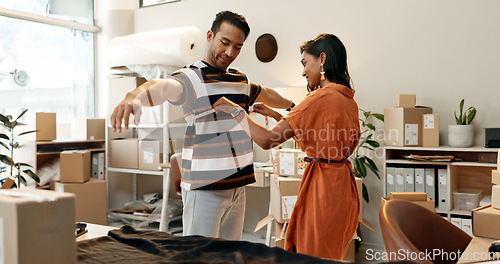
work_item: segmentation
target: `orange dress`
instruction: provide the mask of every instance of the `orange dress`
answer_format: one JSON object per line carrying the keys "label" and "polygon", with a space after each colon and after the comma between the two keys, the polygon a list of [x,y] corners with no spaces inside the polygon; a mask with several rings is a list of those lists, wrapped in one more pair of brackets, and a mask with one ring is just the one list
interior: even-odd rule
{"label": "orange dress", "polygon": [[[295,247],[297,253],[301,253],[318,257],[342,260],[358,225],[359,207],[359,200],[351,162],[339,163],[309,162],[306,167],[299,190],[298,197],[291,216],[286,233],[285,249],[292,252]],[[359,140],[360,132],[357,104],[353,98],[354,91],[342,85],[332,83],[311,93],[285,117],[295,133],[298,142],[302,150],[306,152],[307,157],[334,160],[347,159],[354,150]]]}

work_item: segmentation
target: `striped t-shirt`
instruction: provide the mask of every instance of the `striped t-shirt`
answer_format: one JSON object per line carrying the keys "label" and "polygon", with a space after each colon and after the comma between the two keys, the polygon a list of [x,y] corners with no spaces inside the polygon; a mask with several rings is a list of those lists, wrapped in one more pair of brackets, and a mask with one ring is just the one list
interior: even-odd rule
{"label": "striped t-shirt", "polygon": [[188,190],[216,190],[240,187],[255,182],[253,164],[253,145],[252,140],[235,119],[229,114],[222,112],[217,113],[211,112],[213,104],[220,98],[224,96],[233,102],[239,105],[248,112],[249,106],[254,103],[261,90],[261,86],[249,82],[245,75],[237,70],[231,69],[224,71],[214,67],[203,61],[199,61],[175,72],[170,78],[174,79],[182,85],[183,92],[179,101],[170,103],[182,106],[188,126],[186,132],[182,154],[182,179],[181,186]]}

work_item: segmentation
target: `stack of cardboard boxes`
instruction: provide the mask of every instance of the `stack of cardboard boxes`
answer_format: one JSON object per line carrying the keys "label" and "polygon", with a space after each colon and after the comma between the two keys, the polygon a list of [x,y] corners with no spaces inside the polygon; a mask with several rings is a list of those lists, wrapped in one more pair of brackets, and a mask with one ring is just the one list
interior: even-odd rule
{"label": "stack of cardboard boxes", "polygon": [[[107,196],[106,181],[102,179],[92,178],[92,164],[91,162],[92,150],[87,149],[85,150],[71,150],[60,152],[60,179],[58,182],[52,181],[49,189],[59,192],[73,193],[75,196],[75,201],[76,221],[107,225]],[[105,119],[83,119],[75,121],[73,132],[73,140],[97,140],[104,139]]]}
{"label": "stack of cardboard boxes", "polygon": [[492,198],[491,196],[492,203],[472,210],[472,217],[473,233],[475,236],[491,238],[496,239],[500,239],[500,150],[498,156],[498,161],[497,170],[492,170]]}
{"label": "stack of cardboard boxes", "polygon": [[414,146],[435,147],[439,147],[439,115],[435,114],[432,114],[432,108],[424,106],[416,106],[416,95],[402,94],[398,94],[397,107],[384,108],[384,140],[386,146]]}
{"label": "stack of cardboard boxes", "polygon": [[[163,161],[164,144],[166,140],[172,140],[168,142],[171,153],[180,152],[182,145],[182,140],[185,133],[185,127],[167,127],[165,122],[172,123],[185,123],[183,111],[180,106],[177,106],[168,103],[150,107],[143,107],[140,122],[141,125],[147,125],[136,130],[134,134],[125,135],[121,134],[116,138],[111,138],[109,146],[110,167],[117,168],[123,168],[145,170],[161,170],[160,165]],[[136,74],[128,73],[123,73],[109,76],[109,85],[110,99],[108,112],[112,113],[115,106],[118,105],[128,92],[132,91],[144,83],[146,79],[134,76]],[[164,138],[164,129],[169,129],[169,139]],[[130,115],[129,124],[134,124],[133,115]],[[131,131],[130,129],[124,132]]]}
{"label": "stack of cardboard boxes", "polygon": [[109,144],[110,158],[110,167],[117,168],[122,168],[157,171],[161,170],[160,164],[163,164],[163,141],[157,140],[140,140],[137,138],[122,138],[111,140]]}
{"label": "stack of cardboard boxes", "polygon": [[[281,149],[276,152],[275,158],[277,169],[277,177],[271,175],[270,184],[270,210],[271,214],[267,216],[258,223],[255,231],[257,231],[272,221],[274,222],[275,238],[275,246],[283,248],[286,235],[286,224],[290,218],[296,201],[301,181],[306,165],[305,158],[306,154],[300,150],[296,149]],[[354,238],[357,238],[357,234],[355,234],[349,248],[344,260],[354,262]],[[361,195],[362,179],[356,179],[359,194]],[[359,220],[362,221],[362,210],[360,210]],[[360,209],[362,203],[360,201]]]}

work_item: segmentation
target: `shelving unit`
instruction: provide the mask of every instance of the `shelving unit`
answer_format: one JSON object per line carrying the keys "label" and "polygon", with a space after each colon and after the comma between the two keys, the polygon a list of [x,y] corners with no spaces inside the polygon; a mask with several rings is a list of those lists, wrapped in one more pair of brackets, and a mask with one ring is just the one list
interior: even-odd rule
{"label": "shelving unit", "polygon": [[92,152],[105,151],[105,139],[100,140],[88,140],[66,141],[55,140],[53,141],[27,141],[23,142],[21,147],[17,150],[16,156],[25,163],[29,164],[33,167],[34,171],[38,171],[38,169],[58,159],[61,152],[67,150],[89,150]]}
{"label": "shelving unit", "polygon": [[[491,171],[497,167],[497,162],[498,148],[492,148],[477,147],[467,148],[453,148],[444,146],[436,148],[418,147],[401,147],[385,146],[383,154],[383,180],[384,184],[382,193],[386,194],[387,190],[387,167],[401,167],[410,168],[415,167],[438,168],[447,169],[447,190],[448,208],[436,208],[436,213],[440,214],[449,219],[453,216],[458,216],[471,217],[471,210],[459,210],[454,208],[453,201],[453,191],[463,188],[481,189],[483,195],[491,195]],[[410,154],[427,156],[438,155],[451,155],[461,159],[463,161],[449,162],[434,162],[412,161],[404,158]]]}
{"label": "shelving unit", "polygon": [[[162,208],[167,208],[171,187],[170,169],[168,165],[170,155],[172,152],[170,144],[171,136],[171,131],[175,130],[177,135],[182,134],[182,139],[187,125],[184,121],[181,107],[174,106],[166,102],[160,106],[156,106],[155,116],[145,116],[141,117],[141,124],[137,125],[131,123],[127,132],[122,128],[122,133],[113,132],[109,123],[107,124],[106,135],[106,149],[109,150],[109,145],[111,140],[119,138],[127,138],[150,139],[162,141],[161,150],[163,154],[162,166],[157,170],[147,170],[111,167],[109,162],[111,153],[107,150],[106,165],[106,170],[108,174],[113,174],[113,179],[109,178],[108,183],[109,202],[108,209],[119,209],[112,203],[112,199],[121,200],[113,203],[128,202],[123,200],[129,199],[133,201],[139,199],[139,178],[145,176],[162,177],[162,182],[161,189],[163,196]],[[163,210],[159,220],[160,224],[159,231],[175,232],[168,225],[171,219],[168,219],[167,210]],[[119,89],[126,89],[118,91],[119,93],[126,92],[135,89],[136,84],[141,84],[133,80],[119,80]],[[123,98],[122,95],[110,94],[110,96]],[[115,193],[115,189],[116,185],[120,185],[120,190]],[[136,78],[129,76],[120,76],[119,78]],[[134,86],[123,86],[124,83],[129,83]],[[111,88],[109,93],[113,93],[116,89]],[[130,178],[124,177],[130,174]],[[158,183],[154,188],[158,189]],[[171,123],[176,121],[181,123]],[[122,194],[127,191],[127,194]],[[112,182],[115,180],[119,182]]]}

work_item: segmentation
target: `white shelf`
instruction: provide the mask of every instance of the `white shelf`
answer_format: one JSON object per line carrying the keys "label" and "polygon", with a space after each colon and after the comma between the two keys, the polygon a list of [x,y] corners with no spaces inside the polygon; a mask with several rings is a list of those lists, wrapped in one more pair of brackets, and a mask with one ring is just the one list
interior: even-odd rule
{"label": "white shelf", "polygon": [[445,166],[449,165],[458,166],[482,167],[497,167],[497,163],[490,163],[468,162],[443,162],[421,161],[411,160],[399,159],[390,159],[385,161],[388,164],[398,164],[427,165],[435,165],[433,166],[440,165]]}
{"label": "white shelf", "polygon": [[[383,190],[385,196],[387,191],[386,180],[387,167],[404,167],[425,168],[429,167],[434,169],[445,168],[447,173],[445,186],[439,186],[438,191],[435,195],[439,195],[438,192],[444,191],[444,195],[435,197],[435,199],[445,199],[449,203],[441,208],[436,208],[436,213],[444,215],[450,220],[453,215],[471,217],[471,210],[464,210],[452,209],[454,200],[453,191],[460,188],[470,188],[479,189],[489,194],[491,189],[491,170],[497,168],[496,162],[497,158],[498,148],[488,148],[477,146],[469,148],[454,148],[447,146],[437,147],[406,147],[384,146],[384,171],[381,176],[384,185]],[[460,158],[464,161],[438,162],[440,161],[421,161],[405,159],[411,153],[426,156],[452,155]],[[437,178],[436,183],[442,179]],[[488,161],[491,163],[481,162],[483,161]],[[439,175],[434,175],[435,179]]]}
{"label": "white shelf", "polygon": [[488,152],[497,153],[499,150],[499,148],[487,148],[480,146],[476,146],[468,148],[455,148],[447,146],[433,147],[408,147],[390,146],[386,146],[383,148],[391,150],[405,150],[426,151],[439,151],[443,152],[447,151],[466,152]]}
{"label": "white shelf", "polygon": [[410,164],[414,165],[418,164],[425,165],[441,165],[446,166],[450,164],[450,162],[440,162],[422,161],[409,160],[401,159],[390,159],[385,161],[387,162],[385,163],[394,164]]}
{"label": "white shelf", "polygon": [[452,162],[451,165],[458,166],[462,166],[479,167],[492,167],[496,168],[497,166],[497,164],[495,163],[487,163],[469,162]]}
{"label": "white shelf", "polygon": [[113,172],[125,173],[136,174],[155,175],[161,176],[163,175],[163,171],[159,171],[141,170],[137,169],[119,168],[110,167],[109,166],[108,171]]}
{"label": "white shelf", "polygon": [[464,210],[452,209],[450,212],[450,214],[458,215],[471,216],[472,216],[472,212],[469,210]]}

